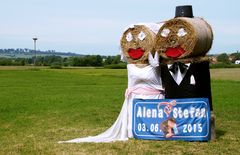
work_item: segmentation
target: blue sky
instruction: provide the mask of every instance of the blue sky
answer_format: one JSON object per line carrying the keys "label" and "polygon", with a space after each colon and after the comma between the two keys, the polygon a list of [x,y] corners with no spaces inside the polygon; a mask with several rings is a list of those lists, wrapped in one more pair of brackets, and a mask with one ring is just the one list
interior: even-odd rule
{"label": "blue sky", "polygon": [[225,52],[230,53],[240,50],[240,10],[239,12],[240,0],[234,0],[223,1],[215,0],[121,0],[117,1],[111,0],[89,0],[85,1],[75,0],[8,0],[1,2],[0,9],[0,17],[1,21],[0,28],[0,48],[33,48],[33,44],[32,37],[38,37],[37,45],[37,49],[44,50],[53,50],[67,52],[73,52],[83,54],[90,54],[113,55],[119,54],[119,40],[124,29],[128,24],[143,22],[159,22],[173,18],[175,13],[175,6],[188,4],[193,5],[194,16],[203,17],[213,27],[214,35],[214,39],[213,46],[209,53],[212,54]]}

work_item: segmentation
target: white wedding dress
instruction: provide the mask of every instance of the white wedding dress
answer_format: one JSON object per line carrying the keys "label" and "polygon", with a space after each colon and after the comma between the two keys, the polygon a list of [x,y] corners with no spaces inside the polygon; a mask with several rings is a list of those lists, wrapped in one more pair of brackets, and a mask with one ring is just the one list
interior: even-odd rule
{"label": "white wedding dress", "polygon": [[135,64],[129,64],[127,65],[128,73],[128,89],[126,90],[125,99],[120,113],[117,119],[113,125],[108,129],[104,132],[100,134],[95,136],[91,136],[82,138],[78,138],[66,141],[61,141],[58,143],[71,143],[94,142],[96,143],[100,142],[104,142],[123,141],[128,140],[128,138],[132,138],[133,137],[132,130],[132,102],[134,98],[147,99],[163,99],[164,97],[164,91],[162,87],[160,72],[159,68],[157,67],[153,67],[149,65],[142,68],[137,67]]}

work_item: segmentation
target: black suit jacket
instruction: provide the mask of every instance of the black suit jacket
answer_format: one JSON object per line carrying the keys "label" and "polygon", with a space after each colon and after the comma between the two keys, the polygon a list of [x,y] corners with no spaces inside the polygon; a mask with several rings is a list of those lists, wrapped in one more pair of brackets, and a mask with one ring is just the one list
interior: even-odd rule
{"label": "black suit jacket", "polygon": [[[209,100],[210,107],[211,111],[213,110],[212,105],[211,89],[211,85],[209,67],[209,62],[207,61],[201,61],[203,62],[199,62],[191,63],[182,81],[181,81],[180,85],[177,84],[171,75],[166,64],[162,64],[161,67],[161,74],[163,85],[165,88],[165,98],[167,99],[182,98],[202,98],[200,97],[208,98]],[[195,85],[191,84],[190,83],[190,79],[191,75],[193,75],[195,79]]]}

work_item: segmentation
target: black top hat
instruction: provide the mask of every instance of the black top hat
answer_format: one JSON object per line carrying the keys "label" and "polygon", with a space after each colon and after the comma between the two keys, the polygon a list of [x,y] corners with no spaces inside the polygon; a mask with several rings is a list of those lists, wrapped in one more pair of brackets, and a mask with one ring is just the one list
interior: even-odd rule
{"label": "black top hat", "polygon": [[192,7],[191,5],[185,5],[181,6],[176,6],[175,14],[175,18],[178,17],[186,17],[193,18],[193,14]]}

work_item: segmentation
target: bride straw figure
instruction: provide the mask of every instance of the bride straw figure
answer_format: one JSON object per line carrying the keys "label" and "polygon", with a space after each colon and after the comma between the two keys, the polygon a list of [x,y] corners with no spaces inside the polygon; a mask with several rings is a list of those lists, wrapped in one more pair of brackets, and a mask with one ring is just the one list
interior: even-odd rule
{"label": "bride straw figure", "polygon": [[162,87],[159,68],[159,59],[157,51],[154,57],[152,56],[153,48],[154,43],[156,34],[160,28],[160,24],[139,24],[137,25],[132,25],[127,28],[123,34],[121,40],[122,59],[127,62],[128,78],[128,88],[126,89],[125,98],[121,111],[117,119],[113,125],[108,129],[104,132],[96,136],[92,136],[82,138],[78,138],[66,141],[61,141],[58,143],[71,143],[94,142],[96,143],[101,142],[125,141],[129,138],[133,138],[132,129],[132,102],[134,98],[147,99],[164,99],[164,91]]}

